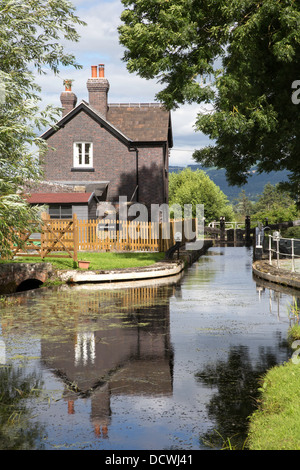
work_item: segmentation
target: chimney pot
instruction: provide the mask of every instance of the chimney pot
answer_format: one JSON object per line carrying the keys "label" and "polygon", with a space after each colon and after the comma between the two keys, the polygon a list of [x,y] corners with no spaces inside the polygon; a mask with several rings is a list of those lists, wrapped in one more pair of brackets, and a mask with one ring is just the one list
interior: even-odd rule
{"label": "chimney pot", "polygon": [[75,94],[71,91],[72,80],[64,80],[65,89],[66,90],[61,93],[60,98],[63,110],[63,116],[69,112],[75,107],[77,102],[77,98]]}
{"label": "chimney pot", "polygon": [[65,79],[64,82],[65,87],[65,91],[72,91],[72,84],[73,80],[67,79]]}
{"label": "chimney pot", "polygon": [[93,78],[97,78],[97,66],[91,66],[91,77]]}
{"label": "chimney pot", "polygon": [[104,78],[104,64],[99,64],[99,76],[100,78]]}

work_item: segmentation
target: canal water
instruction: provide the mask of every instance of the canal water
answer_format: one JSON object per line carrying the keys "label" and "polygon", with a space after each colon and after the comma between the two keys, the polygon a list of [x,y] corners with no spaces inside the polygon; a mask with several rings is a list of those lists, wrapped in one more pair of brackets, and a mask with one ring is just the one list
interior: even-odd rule
{"label": "canal water", "polygon": [[132,284],[65,286],[54,289],[39,289],[11,296],[9,303],[0,309],[0,449],[70,450],[197,450],[220,449],[227,438],[239,448],[244,445],[247,433],[247,418],[255,409],[259,379],[267,369],[290,358],[292,353],[286,342],[289,325],[288,308],[294,296],[279,289],[273,290],[252,277],[252,250],[245,247],[213,247],[181,276],[167,280],[140,282]]}

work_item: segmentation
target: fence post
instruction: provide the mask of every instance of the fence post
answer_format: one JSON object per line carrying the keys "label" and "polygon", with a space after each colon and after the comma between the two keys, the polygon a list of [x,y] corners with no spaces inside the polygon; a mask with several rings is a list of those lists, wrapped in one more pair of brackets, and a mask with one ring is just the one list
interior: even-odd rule
{"label": "fence post", "polygon": [[73,259],[76,263],[78,260],[78,247],[79,243],[78,242],[79,238],[78,233],[78,226],[77,215],[75,212],[73,215],[73,234],[74,252]]}
{"label": "fence post", "polygon": [[169,244],[168,248],[172,247],[175,243],[174,234],[175,236],[174,229],[174,224],[175,224],[174,220],[171,220],[170,223],[170,237]]}
{"label": "fence post", "polygon": [[269,233],[269,264],[272,265],[272,237]]}
{"label": "fence post", "polygon": [[158,251],[161,252],[163,251],[162,234],[162,222],[158,222]]}
{"label": "fence post", "polygon": [[221,241],[225,241],[225,217],[220,217],[220,239]]}
{"label": "fence post", "polygon": [[295,268],[294,255],[294,239],[291,239],[291,243],[292,255],[292,272],[295,272]]}
{"label": "fence post", "polygon": [[250,238],[250,234],[251,224],[250,217],[248,214],[245,218],[245,238],[246,242],[249,242]]}
{"label": "fence post", "polygon": [[42,222],[41,227],[41,247],[40,254],[42,259],[44,259],[45,255],[45,246],[47,246],[48,231],[47,230],[45,226],[46,224],[46,222],[49,218],[48,214],[45,212],[44,211],[41,215]]}
{"label": "fence post", "polygon": [[279,270],[279,238],[277,238],[276,243],[277,259],[277,267]]}

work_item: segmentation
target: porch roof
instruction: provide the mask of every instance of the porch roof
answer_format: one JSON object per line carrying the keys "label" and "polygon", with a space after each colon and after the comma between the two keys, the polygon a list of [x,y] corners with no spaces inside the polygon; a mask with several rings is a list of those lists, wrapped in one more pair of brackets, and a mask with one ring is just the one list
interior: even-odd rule
{"label": "porch roof", "polygon": [[81,193],[71,192],[69,193],[33,193],[26,198],[28,203],[33,204],[84,204],[82,203],[88,204],[94,195],[94,193]]}

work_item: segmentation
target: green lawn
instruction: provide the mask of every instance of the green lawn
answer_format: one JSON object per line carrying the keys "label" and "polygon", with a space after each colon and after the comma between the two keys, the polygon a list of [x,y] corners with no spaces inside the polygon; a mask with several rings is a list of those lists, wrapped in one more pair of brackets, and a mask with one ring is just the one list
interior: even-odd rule
{"label": "green lawn", "polygon": [[[148,266],[164,259],[164,253],[149,252],[147,253],[136,253],[130,252],[126,253],[104,252],[78,252],[78,260],[86,260],[90,261],[90,270],[98,270],[117,269],[135,267]],[[43,260],[46,262],[50,262],[58,269],[74,269],[72,258],[57,258],[47,257]],[[15,262],[21,262],[30,263],[43,262],[42,258],[34,257],[20,257],[12,261]]]}

